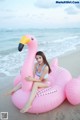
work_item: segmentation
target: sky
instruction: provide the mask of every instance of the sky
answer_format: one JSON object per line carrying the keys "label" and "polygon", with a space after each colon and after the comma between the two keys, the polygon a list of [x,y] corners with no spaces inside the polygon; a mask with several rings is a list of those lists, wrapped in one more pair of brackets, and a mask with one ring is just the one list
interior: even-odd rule
{"label": "sky", "polygon": [[[57,4],[56,1],[56,0],[12,0],[14,1],[8,0],[0,0],[0,28],[18,28],[80,28],[80,3],[78,4]],[[73,1],[78,1],[80,2],[79,0],[75,0]],[[62,0],[58,0],[57,1],[61,1]]]}

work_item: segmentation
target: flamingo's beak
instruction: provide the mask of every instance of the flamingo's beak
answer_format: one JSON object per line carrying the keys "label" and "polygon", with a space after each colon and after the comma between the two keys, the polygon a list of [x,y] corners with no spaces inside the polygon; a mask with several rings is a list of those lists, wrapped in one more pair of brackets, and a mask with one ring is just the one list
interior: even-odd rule
{"label": "flamingo's beak", "polygon": [[21,51],[22,51],[22,50],[24,46],[22,43],[19,43],[18,50]]}
{"label": "flamingo's beak", "polygon": [[23,36],[20,41],[18,48],[19,51],[23,51],[22,50],[25,44],[27,44],[31,41],[30,40],[27,36]]}

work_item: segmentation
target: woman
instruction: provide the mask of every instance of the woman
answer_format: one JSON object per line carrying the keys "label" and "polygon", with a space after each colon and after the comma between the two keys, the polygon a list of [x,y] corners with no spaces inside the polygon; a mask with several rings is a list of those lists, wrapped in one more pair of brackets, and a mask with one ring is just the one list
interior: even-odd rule
{"label": "woman", "polygon": [[[42,51],[38,51],[35,56],[37,63],[35,63],[33,71],[33,78],[29,76],[25,78],[25,79],[29,81],[33,81],[34,83],[32,89],[32,91],[30,97],[28,101],[23,108],[23,109],[20,110],[21,113],[23,113],[27,112],[30,108],[33,101],[36,95],[38,88],[44,88],[49,86],[50,84],[50,82],[48,80],[48,75],[51,71],[49,64],[47,61],[46,57]],[[11,94],[17,90],[21,88],[21,84],[18,85],[9,92],[9,94]]]}

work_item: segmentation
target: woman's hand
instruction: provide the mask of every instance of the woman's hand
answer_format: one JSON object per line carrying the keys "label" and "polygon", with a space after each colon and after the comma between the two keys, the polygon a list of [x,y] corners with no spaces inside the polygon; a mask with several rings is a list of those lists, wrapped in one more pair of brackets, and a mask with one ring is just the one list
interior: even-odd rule
{"label": "woman's hand", "polygon": [[30,76],[29,76],[25,78],[26,80],[31,81],[32,81],[33,78]]}
{"label": "woman's hand", "polygon": [[36,81],[41,82],[41,80],[33,78],[34,77],[29,76],[24,78],[26,79],[25,80],[29,81],[38,82]]}

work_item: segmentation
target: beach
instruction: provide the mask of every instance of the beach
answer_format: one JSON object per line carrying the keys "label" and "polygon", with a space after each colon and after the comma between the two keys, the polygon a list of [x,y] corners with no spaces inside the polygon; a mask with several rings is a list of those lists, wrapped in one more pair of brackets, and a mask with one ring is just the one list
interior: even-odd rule
{"label": "beach", "polygon": [[79,64],[80,60],[80,47],[78,46],[77,45],[77,50],[76,50],[73,52],[68,52],[67,55],[65,54],[59,57],[59,65],[65,68],[70,71],[71,74],[74,78],[80,76],[80,68]]}
{"label": "beach", "polygon": [[[1,74],[0,77],[0,81],[2,84],[0,87],[0,112],[8,112],[8,119],[11,120],[80,120],[80,105],[78,105],[74,106],[70,104],[67,100],[67,99],[59,106],[57,108],[50,111],[46,113],[40,114],[32,114],[26,113],[24,114],[20,113],[20,110],[16,108],[13,104],[11,100],[11,97],[9,96],[4,96],[3,94],[7,92],[7,91],[13,87],[13,83],[15,76],[13,76],[9,77],[3,74]],[[65,68],[70,71],[71,74],[73,78],[75,78],[79,76],[80,76],[80,50],[78,46],[77,49],[77,50],[72,52],[68,52],[67,54],[62,55],[58,57],[59,65],[60,66]]]}
{"label": "beach", "polygon": [[[0,0],[0,120],[80,120],[80,104],[74,106],[74,105],[70,104],[66,96],[66,87],[68,79],[68,77],[70,81],[73,77],[73,80],[77,81],[76,78],[80,79],[80,0],[76,1],[73,0],[69,1],[65,0],[65,1],[59,0],[61,1],[51,0],[16,0],[12,1],[8,0]],[[34,109],[39,110],[39,106],[41,111],[46,109],[47,112],[39,114],[32,114],[27,112],[25,113],[21,113],[20,110],[27,100],[31,92],[27,90],[27,89],[32,87],[34,82],[31,83],[32,86],[25,81],[24,81],[24,77],[26,77],[25,79],[28,80],[28,76],[32,76],[32,74],[35,70],[35,76],[39,76],[41,81],[47,85],[52,85],[47,88],[40,88],[39,90],[43,90],[38,92],[37,87],[33,92],[37,91],[36,95],[39,99],[35,98],[34,104],[32,104],[32,109],[34,112]],[[18,80],[22,80],[20,82],[22,86],[21,90],[12,96],[10,95],[6,95],[14,86],[14,79]],[[72,91],[70,93],[70,89],[67,88],[69,90],[68,93],[69,95],[73,91],[71,98],[72,100],[79,99],[80,96],[76,97],[75,93],[79,94],[80,92],[75,92],[80,89],[79,84],[77,86],[76,83],[74,87],[70,87]],[[39,59],[43,61],[41,65],[40,65],[34,69],[33,64],[38,62],[37,55],[38,50],[42,52],[43,60],[39,55]],[[52,73],[48,76],[49,82],[45,81],[47,78],[46,73],[47,69],[46,65],[49,67],[47,62],[52,63],[51,70],[49,68],[49,74],[52,69]],[[55,109],[48,111],[47,109],[56,108]],[[38,84],[44,87],[48,87],[41,84]],[[56,105],[60,105],[59,106],[55,108]],[[17,105],[20,109],[16,108]],[[56,63],[58,59],[58,64]],[[36,79],[32,81],[37,81]],[[74,89],[75,86],[76,91]],[[15,98],[17,99],[16,102]],[[72,98],[75,97],[75,99]]]}

